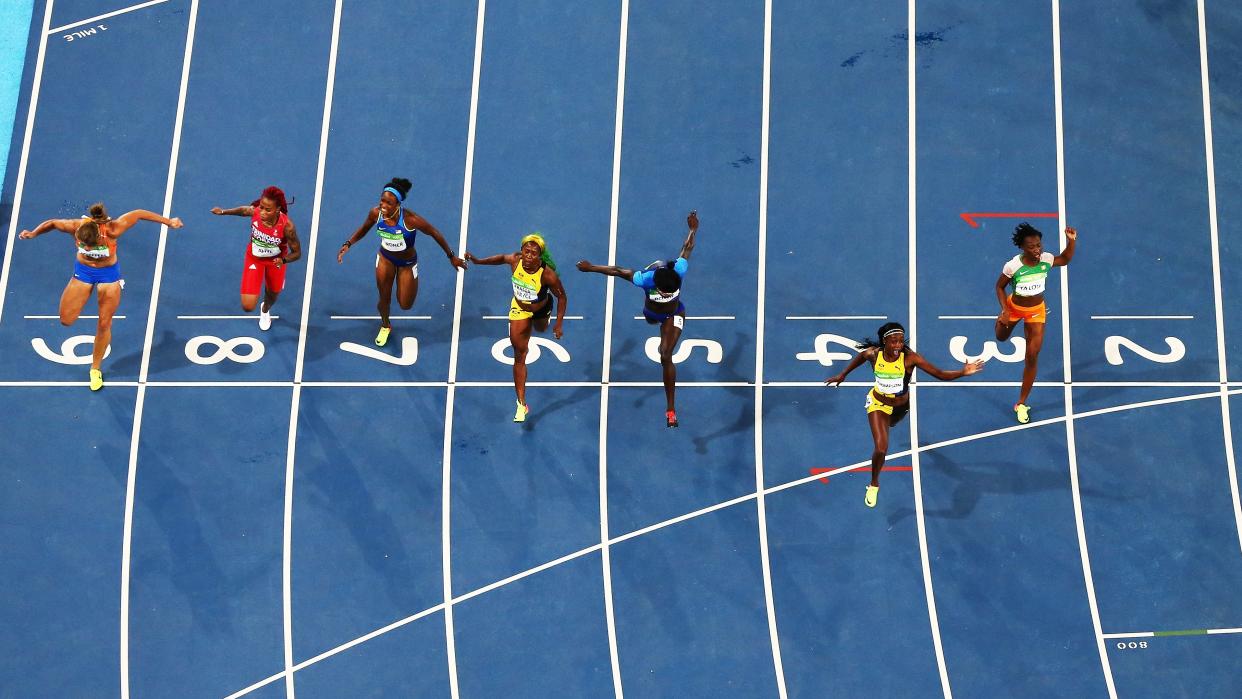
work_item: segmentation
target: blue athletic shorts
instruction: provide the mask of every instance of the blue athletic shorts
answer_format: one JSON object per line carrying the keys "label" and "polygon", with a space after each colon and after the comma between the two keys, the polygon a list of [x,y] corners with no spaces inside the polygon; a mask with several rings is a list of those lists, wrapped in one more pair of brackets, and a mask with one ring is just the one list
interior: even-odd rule
{"label": "blue athletic shorts", "polygon": [[91,267],[83,264],[79,261],[75,260],[75,264],[73,278],[86,283],[93,285],[104,283],[114,283],[121,280],[121,275],[118,263],[102,268]]}
{"label": "blue athletic shorts", "polygon": [[644,306],[643,311],[643,315],[648,323],[654,325],[662,324],[666,320],[675,316],[684,316],[685,312],[685,308],[684,303],[679,302],[677,309],[671,313],[659,313],[652,311]]}

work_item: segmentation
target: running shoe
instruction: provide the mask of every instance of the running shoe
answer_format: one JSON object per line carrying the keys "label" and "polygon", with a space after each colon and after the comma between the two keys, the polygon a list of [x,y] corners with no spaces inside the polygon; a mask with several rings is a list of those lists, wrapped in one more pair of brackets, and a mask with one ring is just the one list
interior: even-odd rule
{"label": "running shoe", "polygon": [[865,493],[865,503],[867,507],[873,508],[877,505],[879,487],[877,486],[867,485]]}
{"label": "running shoe", "polygon": [[98,391],[104,386],[102,370],[92,368],[89,372],[90,391]]}
{"label": "running shoe", "polygon": [[272,323],[272,318],[269,312],[261,305],[260,308],[260,314],[258,323],[260,330],[265,331],[270,330]]}
{"label": "running shoe", "polygon": [[666,412],[666,417],[667,427],[671,428],[675,428],[679,426],[679,422],[675,412],[676,411],[670,410]]}
{"label": "running shoe", "polygon": [[1030,417],[1029,415],[1030,407],[1024,404],[1015,404],[1014,409],[1016,416],[1017,422],[1021,424],[1026,424],[1030,422]]}
{"label": "running shoe", "polygon": [[381,327],[374,341],[376,346],[382,347],[387,343],[389,335],[391,331],[391,327]]}
{"label": "running shoe", "polygon": [[529,411],[529,407],[521,402],[517,402],[517,406],[513,421],[519,423],[524,422]]}

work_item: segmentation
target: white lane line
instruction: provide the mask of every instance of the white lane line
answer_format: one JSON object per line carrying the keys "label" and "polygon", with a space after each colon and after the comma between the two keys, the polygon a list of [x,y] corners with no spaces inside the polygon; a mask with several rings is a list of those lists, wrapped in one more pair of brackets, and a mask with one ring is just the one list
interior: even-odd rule
{"label": "white lane line", "polygon": [[321,129],[314,195],[303,292],[302,308],[289,417],[285,476],[282,557],[282,587],[283,631],[286,695],[288,699],[295,699],[291,588],[292,584],[292,513],[294,502],[296,443],[305,354],[310,313],[318,236],[321,218],[323,193],[338,53],[343,0],[336,0],[325,80],[325,94],[321,119]]}
{"label": "white lane line", "polygon": [[0,320],[2,320],[10,273],[13,248],[16,238],[18,223],[24,192],[25,180],[29,157],[30,146],[41,89],[42,77],[45,60],[47,40],[47,28],[50,22],[55,0],[47,0],[43,22],[43,31],[41,35],[32,82],[32,88],[21,152],[15,183],[15,188],[10,216],[10,223],[4,253],[3,264],[0,268]]}
{"label": "white lane line", "polygon": [[[177,315],[176,320],[245,320],[257,322],[258,318],[257,314],[241,315]],[[282,316],[276,315],[272,315],[273,320],[278,319]]]}
{"label": "white lane line", "polygon": [[[509,320],[508,315],[486,315],[481,318],[487,320]],[[566,320],[583,320],[584,316],[578,316],[568,315],[563,318]]]}
{"label": "white lane line", "polygon": [[[758,493],[748,493],[741,496],[674,517],[609,539],[605,544],[612,546],[684,522],[747,502],[757,497]],[[445,605],[441,603],[361,636],[296,665],[294,670],[298,671],[397,628],[441,610]],[[454,598],[453,603],[464,601],[599,550],[601,545],[595,544]],[[1057,424],[1065,421],[1066,417],[1056,417],[941,441],[919,447],[920,453],[1015,432]],[[1195,400],[1214,399],[1219,394],[1212,392],[1189,396],[1140,402],[1078,413],[1073,419],[1079,420],[1111,413]],[[763,489],[764,496],[811,484],[824,478],[844,473],[869,465],[868,460],[838,467],[826,472],[817,473]],[[225,699],[235,699],[281,678],[286,673],[280,672],[251,685],[245,689],[230,695]],[[912,455],[910,449],[888,455],[894,460]],[[1241,389],[1229,393],[1242,394]]]}
{"label": "white lane line", "polygon": [[[22,318],[30,320],[58,320],[60,315],[26,315]],[[79,315],[78,320],[97,319],[99,315]],[[113,320],[127,319],[125,315],[114,315]]]}
{"label": "white lane line", "polygon": [[870,315],[843,315],[841,316],[785,316],[785,320],[796,321],[801,321],[808,320],[812,321],[823,320],[887,320],[888,316],[880,315],[868,316]]}
{"label": "white lane line", "polygon": [[1225,453],[1236,527],[1238,532],[1240,549],[1242,549],[1242,502],[1240,498],[1232,434],[1230,407],[1224,388],[1228,384],[1227,373],[1228,369],[1225,336],[1219,245],[1219,234],[1214,159],[1214,148],[1207,48],[1207,36],[1204,0],[1198,0],[1197,5],[1201,76],[1205,138],[1205,152],[1209,208],[1209,218],[1212,252],[1213,290],[1218,360],[1218,373],[1221,386],[1221,408]]}
{"label": "white lane line", "polygon": [[[129,699],[129,620],[133,515],[139,447],[147,381],[169,228],[161,226],[158,244],[140,367],[128,463],[123,528],[120,595],[120,699]],[[198,0],[192,0],[187,26],[182,68],[162,214],[166,218],[170,217],[174,191],[197,18]]]}
{"label": "white lane line", "polygon": [[763,584],[772,658],[779,697],[785,699],[788,695],[784,672],[771,575],[770,554],[766,518],[763,424],[763,401],[764,339],[766,315],[766,251],[767,247],[770,121],[772,18],[772,0],[765,0],[764,13],[764,37],[759,207],[756,320],[755,391],[755,415],[754,444],[757,522]]}
{"label": "white lane line", "polygon": [[1144,632],[1110,633],[1103,634],[1104,638],[1109,639],[1134,638],[1159,637],[1238,634],[1242,634],[1242,628],[1219,628],[1215,629],[1193,629],[1184,631],[1162,632],[1156,632],[1150,631]]}
{"label": "white lane line", "polygon": [[993,314],[991,315],[940,315],[936,317],[941,320],[997,320],[997,314]]}
{"label": "white lane line", "polygon": [[[1073,507],[1086,595],[1089,605],[1101,665],[1110,699],[1116,699],[1117,695],[1101,624],[1094,586],[1082,512],[1082,502],[1076,451],[1072,380],[1068,265],[1061,268],[1061,295],[1063,359],[1063,373],[1066,384],[1063,389],[1066,416],[1065,425]],[[1060,0],[1052,0],[1052,36],[1057,184],[1059,240],[1063,250],[1066,242],[1064,231],[1067,224],[1065,181]]]}
{"label": "white lane line", "polygon": [[[686,320],[737,320],[738,318],[733,315],[687,315]],[[647,319],[646,315],[635,315],[634,320],[645,320]]]}
{"label": "white lane line", "polygon": [[[372,316],[344,315],[332,315],[328,317],[332,320],[381,320],[380,316],[376,315]],[[406,316],[390,315],[390,320],[431,320],[432,316],[420,315]]]}
{"label": "white lane line", "polygon": [[[458,366],[461,319],[464,288],[464,274],[459,270],[456,275],[454,308],[451,339],[449,344],[450,352],[442,449],[442,514],[441,518],[442,560],[442,587],[447,665],[451,698],[459,699],[454,626],[452,584],[451,527],[451,463],[456,383]],[[463,189],[457,250],[467,250],[470,213],[480,80],[483,56],[486,0],[478,0],[470,101],[464,169]]]}
{"label": "white lane line", "polygon": [[[916,0],[908,0],[907,52],[908,92],[908,269],[909,318],[908,335],[912,344],[916,338],[917,318],[917,178],[917,127],[916,88],[917,42]],[[952,693],[940,632],[929,557],[922,495],[918,437],[917,384],[910,387],[909,410],[909,430],[912,448],[912,475],[920,558],[930,627],[943,696],[947,699],[951,699]]]}
{"label": "white lane line", "polygon": [[[609,524],[607,434],[609,419],[609,397],[611,362],[612,325],[614,320],[615,278],[607,275],[604,321],[598,449],[599,506],[603,594],[612,678],[615,699],[623,699],[624,695],[615,622],[615,608],[612,586]],[[608,265],[615,265],[618,233],[620,185],[628,40],[629,0],[622,0],[619,27],[619,40],[611,190],[609,232]]]}
{"label": "white lane line", "polygon": [[101,20],[142,9],[169,1],[167,0],[149,0],[151,1],[145,2],[75,22],[51,29],[47,29],[45,24],[44,35],[55,34],[76,27],[97,22]]}
{"label": "white lane line", "polygon": [[1089,317],[1093,320],[1189,320],[1195,317],[1192,315],[1093,315]]}

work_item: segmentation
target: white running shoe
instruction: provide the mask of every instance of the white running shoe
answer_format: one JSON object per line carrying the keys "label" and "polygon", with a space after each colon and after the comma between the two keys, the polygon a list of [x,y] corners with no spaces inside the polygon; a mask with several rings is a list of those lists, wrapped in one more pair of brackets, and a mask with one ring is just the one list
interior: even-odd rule
{"label": "white running shoe", "polygon": [[266,310],[264,310],[261,304],[258,324],[261,331],[265,331],[270,330],[272,323],[272,315]]}

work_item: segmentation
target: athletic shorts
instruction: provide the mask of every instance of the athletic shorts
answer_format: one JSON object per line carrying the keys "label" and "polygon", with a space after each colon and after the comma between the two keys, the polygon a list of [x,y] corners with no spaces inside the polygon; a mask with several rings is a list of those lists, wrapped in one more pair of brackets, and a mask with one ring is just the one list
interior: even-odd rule
{"label": "athletic shorts", "polygon": [[555,302],[546,291],[539,294],[539,299],[548,299],[541,308],[533,312],[527,311],[519,307],[516,299],[512,299],[509,314],[509,320],[515,320],[532,319],[537,320],[549,318],[554,308]]}
{"label": "athletic shorts", "polygon": [[[399,268],[404,267],[414,267],[414,276],[417,277],[417,253],[407,259],[403,259],[396,256],[380,247],[379,255],[390,262],[395,266]],[[378,265],[378,256],[377,258],[377,267]]]}
{"label": "athletic shorts", "polygon": [[118,262],[106,267],[92,267],[75,260],[73,278],[92,285],[104,283],[113,283],[122,281]]}
{"label": "athletic shorts", "polygon": [[1028,323],[1046,323],[1046,304],[1042,302],[1034,306],[1027,307],[1014,305],[1012,294],[1006,300],[1006,322],[1011,324],[1016,322],[1022,320]]}
{"label": "athletic shorts", "polygon": [[676,310],[670,313],[661,313],[653,311],[644,306],[643,310],[643,314],[648,324],[656,325],[660,325],[667,319],[677,316],[684,318],[685,312],[685,308],[684,303],[679,302]]}
{"label": "athletic shorts", "polygon": [[866,398],[865,405],[866,413],[868,414],[878,411],[890,416],[893,414],[894,406],[883,403],[875,396],[875,390],[873,387],[868,393]]}
{"label": "athletic shorts", "polygon": [[286,272],[284,263],[278,266],[274,262],[276,258],[258,258],[254,256],[247,250],[245,257],[240,289],[242,295],[259,295],[265,285],[270,293],[280,293],[284,288]]}

